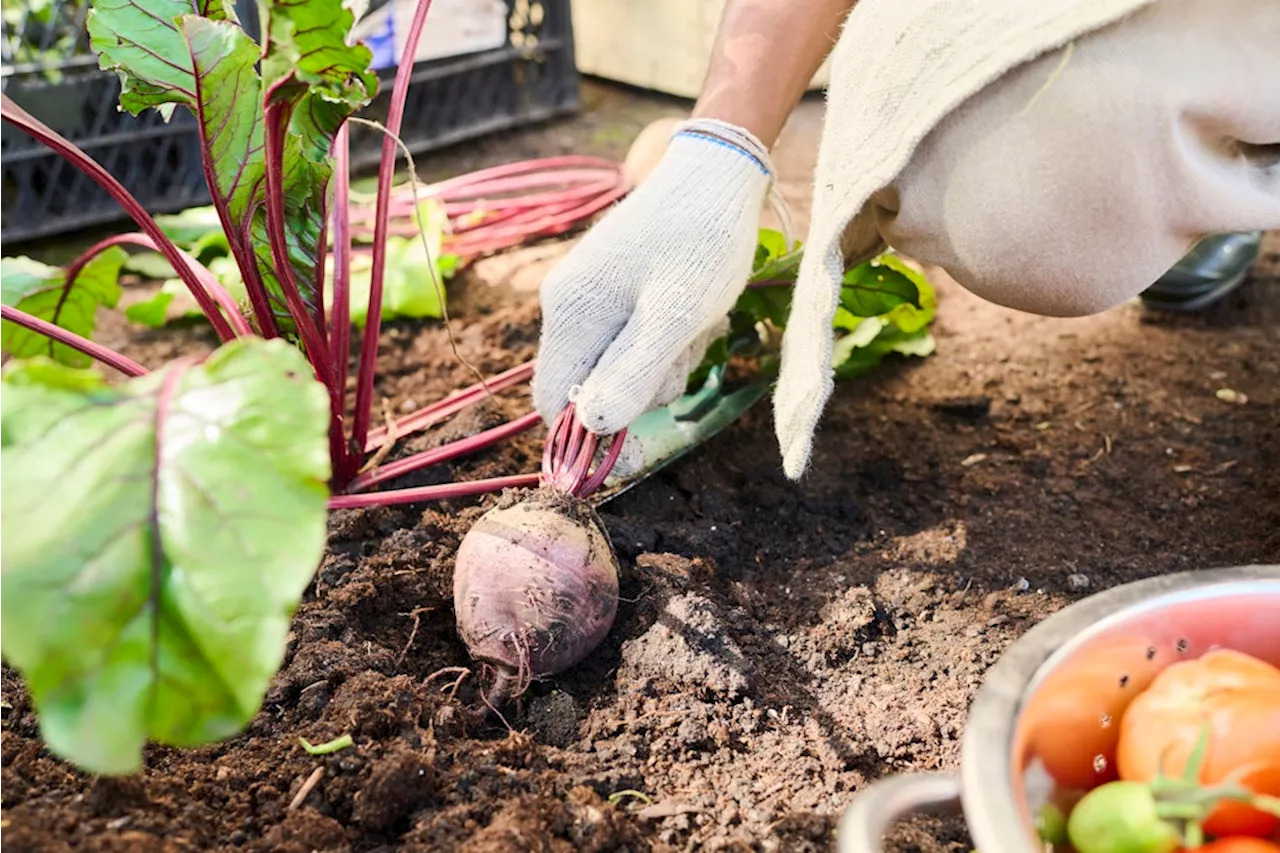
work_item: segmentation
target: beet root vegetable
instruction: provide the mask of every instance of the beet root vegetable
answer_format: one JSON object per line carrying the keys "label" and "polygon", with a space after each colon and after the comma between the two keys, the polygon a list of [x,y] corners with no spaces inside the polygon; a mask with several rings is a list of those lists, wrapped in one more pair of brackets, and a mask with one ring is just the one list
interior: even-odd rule
{"label": "beet root vegetable", "polygon": [[472,656],[498,670],[490,701],[495,705],[520,692],[535,678],[557,674],[577,664],[604,639],[613,624],[619,595],[617,558],[606,533],[589,506],[575,497],[544,486],[523,499],[507,500],[483,516],[466,535],[458,552],[454,580],[454,598],[458,629]]}
{"label": "beet root vegetable", "polygon": [[480,518],[466,534],[457,553],[454,577],[454,599],[457,627],[473,658],[495,668],[497,675],[487,700],[494,708],[523,693],[533,680],[562,672],[583,660],[607,636],[616,614],[619,594],[619,569],[616,554],[603,524],[586,498],[602,484],[620,452],[623,435],[619,434],[595,472],[588,473],[598,441],[576,422],[571,406],[553,425],[544,458],[543,484],[534,491],[505,493],[499,504]]}

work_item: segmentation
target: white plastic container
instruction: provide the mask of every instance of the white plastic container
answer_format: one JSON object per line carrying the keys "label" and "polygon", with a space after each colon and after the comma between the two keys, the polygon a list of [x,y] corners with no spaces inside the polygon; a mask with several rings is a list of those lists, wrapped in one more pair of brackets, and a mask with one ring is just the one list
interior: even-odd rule
{"label": "white plastic container", "polygon": [[[708,66],[724,6],[724,0],[572,0],[572,17],[577,67],[581,73],[685,98],[694,98],[699,94]],[[809,86],[812,91],[826,86],[828,69],[825,62]]]}
{"label": "white plastic container", "polygon": [[[500,49],[506,45],[508,37],[508,8],[504,0],[434,0],[415,53],[415,63],[437,59]],[[355,39],[366,43],[374,52],[372,66],[374,70],[397,67],[417,6],[417,0],[392,0],[367,13],[368,0],[351,0],[345,4],[358,19],[352,30]]]}

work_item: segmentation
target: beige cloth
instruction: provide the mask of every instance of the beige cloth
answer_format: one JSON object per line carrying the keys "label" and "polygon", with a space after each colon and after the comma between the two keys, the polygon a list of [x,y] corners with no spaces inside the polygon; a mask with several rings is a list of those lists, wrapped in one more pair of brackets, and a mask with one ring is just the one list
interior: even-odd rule
{"label": "beige cloth", "polygon": [[997,303],[1040,314],[1071,316],[1103,311],[1142,292],[1207,232],[1280,228],[1280,0],[862,0],[850,16],[835,51],[807,245],[783,347],[782,370],[774,400],[776,428],[787,476],[798,479],[808,464],[815,428],[832,389],[832,322],[844,264],[865,259],[888,245],[907,255],[942,267],[968,289]]}

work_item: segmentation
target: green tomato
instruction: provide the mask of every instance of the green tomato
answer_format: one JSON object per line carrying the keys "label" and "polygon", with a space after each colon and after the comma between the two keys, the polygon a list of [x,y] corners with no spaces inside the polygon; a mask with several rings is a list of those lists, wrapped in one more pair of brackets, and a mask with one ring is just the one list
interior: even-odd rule
{"label": "green tomato", "polygon": [[1036,827],[1041,840],[1056,847],[1064,845],[1068,840],[1067,819],[1062,810],[1052,803],[1046,803],[1036,813]]}
{"label": "green tomato", "polygon": [[1085,795],[1072,811],[1067,823],[1068,836],[1077,853],[1172,853],[1180,847],[1181,839],[1176,829],[1158,815],[1154,796],[1147,785],[1137,782],[1118,781],[1105,784]]}

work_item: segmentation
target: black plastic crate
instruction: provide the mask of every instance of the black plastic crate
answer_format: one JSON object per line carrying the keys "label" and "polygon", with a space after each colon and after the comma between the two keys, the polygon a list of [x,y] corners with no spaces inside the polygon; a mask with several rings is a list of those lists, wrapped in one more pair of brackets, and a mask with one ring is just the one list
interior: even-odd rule
{"label": "black plastic crate", "polygon": [[[120,86],[116,74],[99,71],[83,26],[87,0],[51,0],[55,17],[51,26],[6,11],[3,38],[3,89],[16,103],[77,144],[122,182],[151,213],[165,213],[208,203],[194,118],[178,109],[168,125],[152,110],[136,118],[117,109]],[[569,0],[505,0],[508,10],[508,44],[489,51],[418,63],[411,78],[401,136],[415,156],[447,145],[577,111],[580,105],[578,74],[574,62]],[[20,242],[122,221],[126,217],[112,198],[80,172],[22,132],[4,124],[0,141],[0,171],[3,183],[0,240]],[[360,172],[375,166],[381,154],[382,135],[366,126],[352,125],[353,168]],[[380,71],[381,93],[361,115],[384,123],[396,69]],[[256,32],[253,0],[239,0],[240,17],[250,32]],[[18,50],[25,43],[44,52],[34,58]]]}
{"label": "black plastic crate", "polygon": [[[112,174],[147,208],[159,214],[207,202],[195,122],[189,114],[179,111],[167,125],[153,110],[138,118],[117,109],[120,85],[117,75],[99,70],[85,28],[88,0],[45,0],[5,5],[3,31],[3,90],[15,103],[82,148]],[[116,202],[92,180],[34,139],[5,123],[0,134],[0,167],[3,203],[0,209],[0,240],[19,241],[53,235],[121,219],[124,215]]]}

